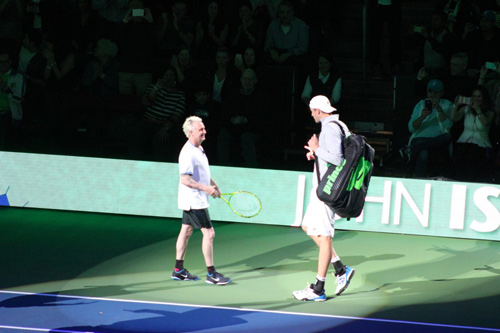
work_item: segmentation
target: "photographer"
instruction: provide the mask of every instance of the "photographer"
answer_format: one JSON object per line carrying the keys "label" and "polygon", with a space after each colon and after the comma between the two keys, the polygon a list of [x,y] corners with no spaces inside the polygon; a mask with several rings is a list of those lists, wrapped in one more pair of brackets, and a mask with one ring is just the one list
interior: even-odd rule
{"label": "photographer", "polygon": [[138,96],[144,96],[149,85],[152,81],[152,74],[153,70],[152,61],[154,53],[155,29],[151,14],[148,8],[144,8],[142,1],[135,0],[130,2],[130,6],[129,10],[123,19],[123,23],[120,27],[121,30],[119,35],[118,46],[120,50],[119,57],[120,66],[119,79],[119,90],[120,94],[134,94]]}
{"label": "photographer", "polygon": [[[418,102],[414,108],[408,127],[411,135],[408,146],[399,150],[403,158],[407,163],[414,157],[416,161],[415,170],[415,177],[424,177],[429,176],[428,169],[432,161],[433,173],[440,175],[446,172],[446,165],[449,161],[450,153],[451,138],[449,131],[453,124],[449,116],[454,103],[442,98],[444,91],[444,85],[440,80],[434,79],[427,84],[427,98]],[[431,153],[437,153],[436,158],[431,161]]]}
{"label": "photographer", "polygon": [[489,172],[488,159],[488,153],[492,146],[489,137],[490,128],[495,116],[492,107],[488,93],[484,86],[478,86],[473,91],[471,97],[456,96],[454,106],[450,114],[450,119],[456,122],[464,119],[464,129],[455,146],[454,154],[455,178],[462,181],[488,181]]}
{"label": "photographer", "polygon": [[431,74],[439,75],[446,72],[451,56],[455,52],[462,49],[457,36],[446,29],[446,21],[447,17],[444,12],[436,11],[432,13],[428,27],[413,25],[410,27],[409,36],[406,42],[407,46],[415,50],[418,59],[415,64],[415,68],[425,68],[425,71]]}

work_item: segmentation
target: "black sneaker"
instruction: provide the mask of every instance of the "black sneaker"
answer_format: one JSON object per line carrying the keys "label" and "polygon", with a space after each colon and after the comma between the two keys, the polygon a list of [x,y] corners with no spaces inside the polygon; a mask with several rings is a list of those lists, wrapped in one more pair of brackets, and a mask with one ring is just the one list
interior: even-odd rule
{"label": "black sneaker", "polygon": [[224,277],[224,275],[217,272],[212,273],[214,274],[207,274],[207,278],[206,283],[213,284],[224,285],[230,282],[231,282],[231,278],[227,277]]}
{"label": "black sneaker", "polygon": [[174,270],[171,277],[175,280],[192,281],[194,281],[199,280],[198,276],[194,275],[192,275],[187,269],[183,269],[179,271]]}

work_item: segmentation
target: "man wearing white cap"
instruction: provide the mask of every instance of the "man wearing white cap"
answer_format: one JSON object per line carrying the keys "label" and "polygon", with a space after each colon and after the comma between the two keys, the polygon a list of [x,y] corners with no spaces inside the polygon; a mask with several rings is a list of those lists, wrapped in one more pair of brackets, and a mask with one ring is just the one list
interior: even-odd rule
{"label": "man wearing white cap", "polygon": [[[337,286],[335,294],[340,295],[347,287],[355,272],[353,268],[343,265],[332,245],[332,239],[334,235],[334,212],[318,198],[316,191],[318,184],[317,177],[312,177],[313,183],[308,206],[302,224],[302,228],[313,240],[319,248],[318,267],[316,282],[301,290],[294,291],[293,295],[297,300],[312,301],[323,301],[327,300],[324,287],[329,264],[331,263],[335,270],[334,274],[337,278]],[[344,158],[342,150],[342,144],[343,136],[340,127],[331,121],[337,121],[342,125],[345,133],[349,133],[347,126],[339,121],[339,116],[327,97],[319,95],[312,98],[309,104],[311,115],[316,123],[321,123],[321,132],[318,139],[317,135],[312,136],[305,147],[309,151],[306,155],[308,160],[317,159],[317,165],[321,178],[325,173],[329,164],[340,165]]]}

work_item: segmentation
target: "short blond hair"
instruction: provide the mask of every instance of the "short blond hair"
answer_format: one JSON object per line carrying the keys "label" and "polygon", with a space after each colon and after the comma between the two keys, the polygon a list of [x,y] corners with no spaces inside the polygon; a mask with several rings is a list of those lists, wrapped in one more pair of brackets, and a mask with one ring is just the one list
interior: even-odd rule
{"label": "short blond hair", "polygon": [[193,131],[193,127],[194,123],[198,122],[202,122],[202,120],[200,117],[196,116],[191,116],[187,118],[183,124],[183,131],[188,139],[189,137],[189,132]]}

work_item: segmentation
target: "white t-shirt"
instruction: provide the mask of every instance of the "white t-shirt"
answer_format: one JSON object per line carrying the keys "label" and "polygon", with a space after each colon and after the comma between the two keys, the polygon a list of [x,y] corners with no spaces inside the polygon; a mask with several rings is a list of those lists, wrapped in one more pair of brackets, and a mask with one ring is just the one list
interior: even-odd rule
{"label": "white t-shirt", "polygon": [[36,55],[36,52],[30,52],[26,47],[22,46],[19,53],[18,70],[24,74],[26,74],[26,71],[28,64],[32,58]]}
{"label": "white t-shirt", "polygon": [[[486,126],[483,125],[478,117],[471,112],[470,107],[466,107],[466,109],[464,112],[464,130],[463,132],[457,141],[459,143],[470,143],[475,144],[483,148],[492,148],[492,145],[490,141],[489,136],[490,125]],[[484,117],[487,115],[483,114],[482,116]]]}
{"label": "white t-shirt", "polygon": [[[209,166],[208,159],[202,147],[197,148],[188,141],[187,141],[181,150],[179,157],[179,173],[181,176],[186,174],[191,175],[196,182],[206,185],[210,185],[211,177]],[[206,192],[199,190],[190,188],[179,181],[178,200],[178,208],[182,210],[199,209],[209,208],[209,198]]]}

